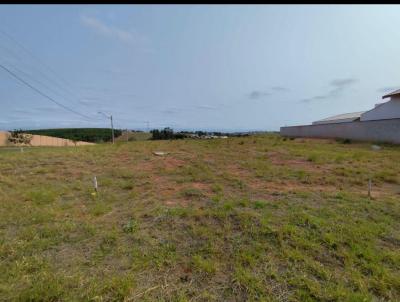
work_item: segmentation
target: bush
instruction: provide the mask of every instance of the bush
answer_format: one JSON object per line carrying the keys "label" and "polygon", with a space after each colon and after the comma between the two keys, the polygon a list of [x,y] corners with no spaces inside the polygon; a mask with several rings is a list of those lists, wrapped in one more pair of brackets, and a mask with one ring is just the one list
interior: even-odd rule
{"label": "bush", "polygon": [[14,144],[21,145],[30,145],[30,143],[33,137],[33,135],[26,133],[23,132],[23,130],[15,130],[10,132],[10,137],[9,135],[8,141]]}
{"label": "bush", "polygon": [[162,130],[154,129],[149,132],[152,134],[152,140],[165,140],[178,139],[182,139],[187,137],[186,134],[182,133],[174,133],[173,129],[172,129],[168,127]]}

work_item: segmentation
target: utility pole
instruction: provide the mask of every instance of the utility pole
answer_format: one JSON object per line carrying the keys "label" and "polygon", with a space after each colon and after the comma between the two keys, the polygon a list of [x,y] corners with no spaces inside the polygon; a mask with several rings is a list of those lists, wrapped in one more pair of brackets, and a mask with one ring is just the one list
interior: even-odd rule
{"label": "utility pole", "polygon": [[113,145],[115,143],[114,132],[114,126],[112,122],[112,115],[110,115],[111,124],[111,128],[113,140]]}
{"label": "utility pole", "polygon": [[115,142],[114,131],[113,122],[113,118],[111,114],[110,116],[111,123],[112,133],[112,142],[114,145]]}
{"label": "utility pole", "polygon": [[112,137],[112,141],[113,145],[115,143],[114,130],[113,123],[113,119],[112,115],[109,116],[104,113],[99,111],[98,113],[103,115],[107,118],[109,118],[111,122]]}

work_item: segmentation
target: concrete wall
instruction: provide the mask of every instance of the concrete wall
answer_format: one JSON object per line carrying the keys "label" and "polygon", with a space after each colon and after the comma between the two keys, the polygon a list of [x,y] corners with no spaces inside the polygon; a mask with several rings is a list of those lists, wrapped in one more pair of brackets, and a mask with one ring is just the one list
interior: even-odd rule
{"label": "concrete wall", "polygon": [[280,132],[282,136],[297,137],[330,138],[342,138],[363,141],[387,142],[400,144],[400,118],[396,119],[392,119],[375,121],[359,121],[353,122],[332,124],[299,126],[287,127],[281,127]]}
{"label": "concrete wall", "polygon": [[361,121],[378,120],[385,119],[389,119],[400,118],[400,99],[398,98],[392,98],[391,100],[385,103],[381,104],[380,104],[373,109],[362,114],[360,118]]}
{"label": "concrete wall", "polygon": [[[33,135],[33,137],[31,141],[31,146],[75,146],[75,144],[72,140],[54,137],[39,135]],[[0,131],[0,146],[12,146],[15,145],[9,142],[8,141],[9,132],[2,131],[1,133]],[[76,144],[76,146],[90,145],[94,145],[93,143],[78,141]]]}
{"label": "concrete wall", "polygon": [[4,131],[0,131],[0,146],[6,146],[8,143],[8,139],[9,133]]}

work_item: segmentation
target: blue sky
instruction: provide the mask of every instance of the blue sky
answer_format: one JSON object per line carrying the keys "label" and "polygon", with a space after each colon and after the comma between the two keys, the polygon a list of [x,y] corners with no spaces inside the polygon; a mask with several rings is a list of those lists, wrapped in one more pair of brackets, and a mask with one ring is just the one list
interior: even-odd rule
{"label": "blue sky", "polygon": [[116,127],[133,129],[146,128],[148,120],[151,128],[171,127],[177,129],[242,130],[279,130],[279,126],[305,124],[332,115],[348,112],[368,110],[378,103],[385,92],[400,88],[400,17],[400,6],[382,5],[323,5],[319,6],[309,5],[121,5],[1,5],[0,11],[0,63],[53,99],[90,118],[85,118],[63,109],[19,82],[0,68],[0,100],[2,107],[0,115],[0,129],[62,127],[107,127],[109,122],[96,112],[101,111],[114,115]]}

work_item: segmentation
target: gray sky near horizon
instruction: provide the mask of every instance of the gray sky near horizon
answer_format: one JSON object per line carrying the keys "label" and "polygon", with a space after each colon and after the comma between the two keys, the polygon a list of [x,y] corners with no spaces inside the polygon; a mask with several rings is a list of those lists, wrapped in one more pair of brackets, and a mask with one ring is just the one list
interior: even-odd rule
{"label": "gray sky near horizon", "polygon": [[244,130],[279,130],[279,126],[304,124],[336,114],[372,109],[386,92],[400,88],[400,17],[400,6],[388,5],[150,5],[0,5],[0,63],[20,77],[55,100],[90,118],[85,118],[63,109],[19,82],[4,70],[0,69],[0,100],[1,104],[0,129],[64,127],[108,127],[108,121],[96,112],[101,111],[113,114],[117,128],[145,129],[149,121],[150,128],[171,127],[175,129]]}

